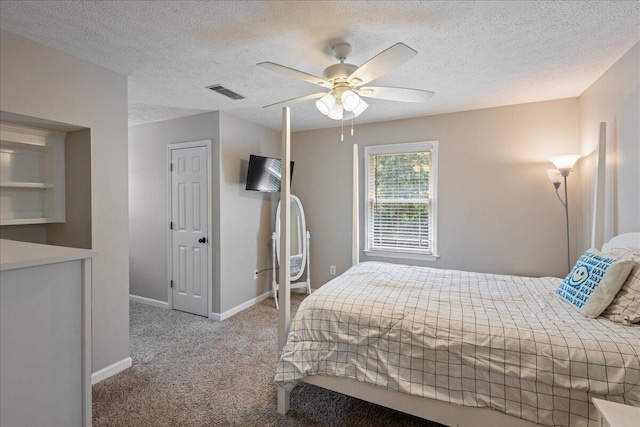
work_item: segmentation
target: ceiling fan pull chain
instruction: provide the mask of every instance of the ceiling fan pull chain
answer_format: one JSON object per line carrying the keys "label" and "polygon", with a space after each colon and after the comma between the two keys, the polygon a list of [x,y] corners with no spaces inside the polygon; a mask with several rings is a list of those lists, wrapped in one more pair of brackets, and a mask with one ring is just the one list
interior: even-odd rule
{"label": "ceiling fan pull chain", "polygon": [[341,120],[341,142],[344,142],[344,120]]}
{"label": "ceiling fan pull chain", "polygon": [[352,126],[354,126],[353,122],[354,124],[354,119],[352,116],[351,123],[351,135],[353,138],[354,134],[354,127]]}

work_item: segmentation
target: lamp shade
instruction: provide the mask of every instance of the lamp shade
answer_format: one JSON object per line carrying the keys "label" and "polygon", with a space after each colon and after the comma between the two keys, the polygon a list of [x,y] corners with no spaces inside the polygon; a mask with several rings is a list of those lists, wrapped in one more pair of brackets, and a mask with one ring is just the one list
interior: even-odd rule
{"label": "lamp shade", "polygon": [[549,159],[549,161],[553,163],[560,172],[569,172],[573,167],[576,162],[582,155],[576,154],[572,154],[568,155],[557,156]]}
{"label": "lamp shade", "polygon": [[323,97],[316,101],[316,106],[321,113],[325,115],[329,115],[329,114],[336,103],[336,101],[334,97],[330,92],[323,96]]}
{"label": "lamp shade", "polygon": [[350,90],[346,90],[341,94],[341,99],[344,110],[349,111],[353,111],[357,107],[360,102],[360,98],[357,94]]}
{"label": "lamp shade", "polygon": [[560,184],[561,182],[561,178],[562,176],[559,170],[555,169],[547,169],[547,172],[549,180],[554,184]]}
{"label": "lamp shade", "polygon": [[335,120],[342,120],[343,116],[343,110],[342,106],[338,104],[334,104],[329,112],[328,116],[332,119]]}
{"label": "lamp shade", "polygon": [[354,117],[357,117],[368,108],[369,104],[368,104],[361,98],[359,98],[360,100],[359,104],[358,104],[354,110],[352,110]]}

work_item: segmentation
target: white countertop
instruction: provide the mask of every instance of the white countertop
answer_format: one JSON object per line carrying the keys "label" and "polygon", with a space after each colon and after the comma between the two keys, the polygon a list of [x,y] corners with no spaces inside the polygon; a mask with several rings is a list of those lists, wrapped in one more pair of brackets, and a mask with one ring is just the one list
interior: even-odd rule
{"label": "white countertop", "polygon": [[82,249],[31,243],[0,239],[0,271],[3,271],[75,260],[83,259],[93,257],[97,255],[97,251]]}

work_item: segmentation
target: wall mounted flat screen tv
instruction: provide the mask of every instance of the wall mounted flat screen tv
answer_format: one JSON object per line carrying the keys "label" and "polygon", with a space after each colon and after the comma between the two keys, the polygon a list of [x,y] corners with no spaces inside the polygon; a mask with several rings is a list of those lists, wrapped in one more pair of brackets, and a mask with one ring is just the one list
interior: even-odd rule
{"label": "wall mounted flat screen tv", "polygon": [[[246,184],[246,190],[252,191],[269,192],[280,192],[281,184],[281,159],[254,155],[250,155]],[[290,161],[290,167],[291,181],[293,176],[294,162]]]}

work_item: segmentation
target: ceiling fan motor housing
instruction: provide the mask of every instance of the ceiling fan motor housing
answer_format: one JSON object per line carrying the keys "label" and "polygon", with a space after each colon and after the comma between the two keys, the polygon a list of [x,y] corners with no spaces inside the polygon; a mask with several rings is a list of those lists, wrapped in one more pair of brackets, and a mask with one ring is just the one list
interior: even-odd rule
{"label": "ceiling fan motor housing", "polygon": [[331,82],[333,85],[331,93],[337,98],[335,99],[339,101],[343,92],[347,90],[352,90],[351,86],[347,80],[348,78],[358,67],[352,64],[340,63],[327,67],[323,72],[323,78]]}
{"label": "ceiling fan motor housing", "polygon": [[346,82],[348,77],[355,71],[358,67],[352,64],[343,63],[339,63],[328,67],[323,71],[323,78],[333,83],[342,82]]}

